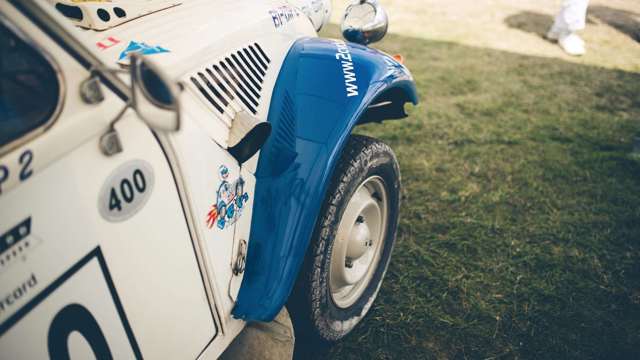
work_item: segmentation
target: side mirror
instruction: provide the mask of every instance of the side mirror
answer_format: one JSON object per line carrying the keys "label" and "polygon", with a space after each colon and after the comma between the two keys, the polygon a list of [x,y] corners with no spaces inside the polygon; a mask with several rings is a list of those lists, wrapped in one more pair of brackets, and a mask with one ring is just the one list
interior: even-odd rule
{"label": "side mirror", "polygon": [[132,101],[131,105],[139,116],[154,130],[169,131],[177,131],[180,127],[180,109],[178,99],[178,89],[177,84],[171,81],[152,63],[140,55],[134,53],[130,55],[130,64],[132,95]]}
{"label": "side mirror", "polygon": [[385,10],[379,4],[377,0],[359,0],[358,2],[348,6],[345,12],[341,26],[343,36],[346,40],[364,45],[376,42],[380,40],[386,35],[388,27],[388,17]]}

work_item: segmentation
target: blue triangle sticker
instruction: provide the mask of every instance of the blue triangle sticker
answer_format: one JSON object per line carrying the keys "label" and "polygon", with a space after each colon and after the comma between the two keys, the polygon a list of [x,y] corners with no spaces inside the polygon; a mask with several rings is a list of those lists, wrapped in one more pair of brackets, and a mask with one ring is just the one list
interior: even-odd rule
{"label": "blue triangle sticker", "polygon": [[124,59],[131,53],[139,53],[145,55],[151,55],[161,53],[166,53],[170,52],[170,51],[160,46],[151,46],[143,42],[130,41],[127,47],[120,55],[118,60]]}

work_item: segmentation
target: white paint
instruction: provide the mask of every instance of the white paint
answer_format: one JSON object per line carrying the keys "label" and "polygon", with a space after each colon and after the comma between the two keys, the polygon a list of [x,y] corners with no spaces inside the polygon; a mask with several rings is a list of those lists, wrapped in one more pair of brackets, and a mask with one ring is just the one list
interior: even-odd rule
{"label": "white paint", "polygon": [[[126,333],[97,260],[91,260],[29,312],[0,338],[0,348],[5,359],[46,359],[51,358],[48,348],[47,340],[52,328],[51,324],[57,314],[68,305],[77,304],[88,310],[100,327],[114,359],[131,359],[135,356]],[[86,340],[77,334],[72,334],[68,342],[70,358],[91,358],[82,356],[89,351]]]}
{"label": "white paint", "polygon": [[[46,10],[108,67],[115,67],[120,54],[132,40],[166,47],[171,52],[148,57],[171,79],[182,82],[187,89],[180,94],[182,129],[175,133],[157,133],[163,149],[148,128],[130,109],[115,126],[125,151],[108,158],[99,152],[98,140],[125,104],[104,86],[105,101],[94,105],[84,104],[78,93],[80,83],[89,76],[87,71],[7,2],[0,2],[0,13],[13,21],[47,51],[60,66],[65,88],[65,99],[60,116],[50,129],[0,158],[2,164],[19,164],[19,158],[27,149],[33,152],[33,175],[22,183],[12,178],[4,182],[0,199],[0,234],[30,216],[33,221],[32,235],[39,243],[28,254],[0,272],[0,294],[13,292],[34,275],[37,283],[26,288],[0,316],[0,324],[31,300],[92,250],[100,248],[133,333],[144,358],[217,358],[246,324],[230,316],[244,274],[233,275],[232,266],[241,240],[249,241],[255,189],[256,155],[242,167],[226,151],[235,113],[244,109],[242,104],[233,103],[221,115],[188,83],[190,77],[244,47],[258,43],[271,60],[262,83],[261,98],[254,118],[266,122],[274,85],[285,57],[294,41],[300,38],[317,36],[311,21],[306,16],[291,16],[295,11],[283,0],[253,0],[240,2],[233,0],[191,0],[182,4],[97,32],[78,29],[52,8]],[[47,358],[46,347],[47,330],[55,314],[66,304],[79,303],[93,314],[103,330],[115,358],[132,358],[131,350],[98,263],[92,260],[1,336],[0,349],[10,358]],[[227,165],[233,178],[242,175],[249,201],[236,223],[223,229],[209,229],[206,224],[207,213],[214,202],[219,184],[218,167]],[[134,164],[145,168],[145,180],[153,179],[152,188],[119,219],[101,214],[105,194],[131,172]],[[80,356],[90,351],[83,337],[75,334],[68,340],[73,354]],[[273,12],[278,10],[278,25],[274,24]],[[322,22],[329,18],[324,6]],[[311,3],[327,6],[324,0]],[[354,70],[346,68],[345,77]]]}
{"label": "white paint", "polygon": [[288,0],[288,2],[297,7],[307,16],[313,25],[318,32],[323,26],[327,24],[331,16],[332,8],[332,0]]}
{"label": "white paint", "polygon": [[358,91],[357,80],[354,65],[351,54],[348,47],[344,41],[339,40],[335,40],[337,51],[335,57],[340,63],[344,77],[345,83],[345,88],[347,93],[347,97],[358,96],[359,92]]}
{"label": "white paint", "polygon": [[[13,21],[36,42],[48,51],[60,67],[64,81],[66,96],[61,115],[47,131],[2,157],[2,163],[13,162],[26,148],[34,151],[33,174],[26,182],[6,184],[0,200],[0,234],[28,217],[32,216],[32,232],[41,242],[22,259],[18,259],[0,273],[0,294],[12,291],[34,273],[39,283],[18,299],[10,309],[0,315],[0,324],[25,305],[89,252],[99,246],[102,251],[134,334],[145,358],[195,358],[215,335],[215,325],[171,172],[163,152],[148,127],[130,111],[115,125],[125,150],[113,157],[105,157],[99,150],[99,137],[109,128],[109,124],[125,104],[104,86],[105,101],[94,106],[83,103],[79,94],[80,82],[90,75],[45,34],[5,2],[0,2],[0,13]],[[109,299],[98,286],[104,277],[94,272],[88,272],[90,279],[77,282],[72,277],[69,287],[63,286],[25,316],[0,337],[0,348],[7,358],[46,358],[46,329],[53,317],[56,306],[81,301],[96,316],[104,331],[114,335],[114,358],[131,358],[126,346],[121,345],[119,331],[111,325],[116,319],[105,302]],[[153,167],[156,182],[147,203],[134,216],[123,222],[111,223],[102,218],[97,206],[101,186],[115,169],[132,159],[143,159]]]}

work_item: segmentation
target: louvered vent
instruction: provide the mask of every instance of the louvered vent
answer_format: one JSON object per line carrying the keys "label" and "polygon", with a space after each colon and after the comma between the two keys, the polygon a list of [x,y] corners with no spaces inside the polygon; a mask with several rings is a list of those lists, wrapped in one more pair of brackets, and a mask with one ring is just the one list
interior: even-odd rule
{"label": "louvered vent", "polygon": [[227,115],[232,119],[234,114],[243,108],[256,115],[261,95],[262,86],[270,60],[259,44],[255,43],[225,57],[219,62],[191,76],[190,80],[213,108],[222,115]]}
{"label": "louvered vent", "polygon": [[267,167],[273,170],[271,176],[277,176],[283,173],[297,157],[296,146],[296,107],[293,99],[288,92],[284,93],[282,106],[279,118],[270,139],[272,146],[272,151],[270,151],[267,160],[271,164]]}

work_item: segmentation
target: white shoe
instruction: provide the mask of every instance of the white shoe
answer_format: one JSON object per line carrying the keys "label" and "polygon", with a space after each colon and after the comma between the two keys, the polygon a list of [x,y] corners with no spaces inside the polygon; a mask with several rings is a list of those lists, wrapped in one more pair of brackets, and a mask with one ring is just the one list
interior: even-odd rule
{"label": "white shoe", "polygon": [[571,33],[567,35],[562,35],[558,38],[558,42],[561,48],[568,54],[574,56],[580,56],[584,55],[586,51],[584,42],[576,33]]}

